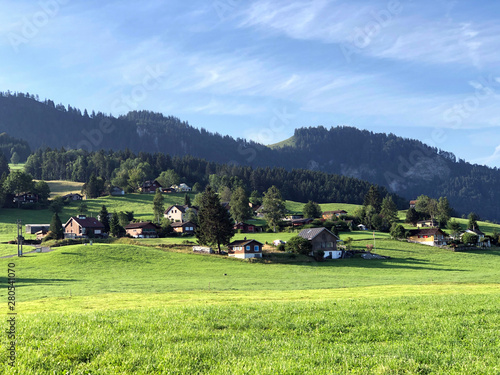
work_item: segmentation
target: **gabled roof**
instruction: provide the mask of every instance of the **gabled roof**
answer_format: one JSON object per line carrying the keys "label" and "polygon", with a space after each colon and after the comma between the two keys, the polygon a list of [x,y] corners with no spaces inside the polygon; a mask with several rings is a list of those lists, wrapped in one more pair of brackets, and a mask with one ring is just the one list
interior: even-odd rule
{"label": "gabled roof", "polygon": [[260,242],[254,239],[250,239],[248,240],[237,240],[230,243],[229,246],[245,246],[250,243],[255,242],[263,246],[264,245]]}
{"label": "gabled roof", "polygon": [[473,233],[480,236],[484,236],[486,234],[484,233],[480,230],[479,229],[475,229],[471,230],[472,229],[467,229],[466,232],[471,233]]}
{"label": "gabled roof", "polygon": [[447,234],[440,229],[438,228],[425,228],[427,229],[422,229],[410,230],[409,233],[410,236],[421,235],[433,236],[439,233],[445,236],[447,236]]}
{"label": "gabled roof", "polygon": [[185,213],[189,207],[190,206],[184,205],[175,205],[171,206],[164,212],[167,213],[172,209],[175,208],[179,210],[181,213]]}
{"label": "gabled roof", "polygon": [[146,180],[148,181],[144,181],[142,185],[142,188],[148,188],[154,185],[156,185],[160,187],[162,187],[160,183],[156,180],[150,181],[152,180]]}
{"label": "gabled roof", "polygon": [[317,236],[325,231],[338,239],[339,239],[338,236],[337,236],[327,229],[323,227],[324,228],[314,228],[304,229],[297,235],[308,240],[312,240],[313,239]]}
{"label": "gabled roof", "polygon": [[159,227],[154,223],[150,222],[139,222],[137,223],[131,223],[126,226],[125,225],[125,229],[135,229],[144,228],[148,226],[154,226],[155,228]]}
{"label": "gabled roof", "polygon": [[104,229],[104,225],[95,218],[89,217],[91,218],[87,218],[71,217],[68,221],[64,226],[65,228],[71,220],[74,220],[77,224],[83,228],[91,228]]}
{"label": "gabled roof", "polygon": [[322,213],[324,214],[345,214],[348,212],[344,210],[336,210],[334,211],[326,211]]}

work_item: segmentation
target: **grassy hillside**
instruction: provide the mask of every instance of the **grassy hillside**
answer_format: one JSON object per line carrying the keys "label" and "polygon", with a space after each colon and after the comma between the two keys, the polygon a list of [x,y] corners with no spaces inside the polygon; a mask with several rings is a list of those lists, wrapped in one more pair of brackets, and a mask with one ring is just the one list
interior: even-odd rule
{"label": "grassy hillside", "polygon": [[72,193],[81,193],[82,188],[84,183],[68,181],[56,180],[51,181],[46,181],[49,186],[51,193],[51,199],[57,196],[61,196]]}

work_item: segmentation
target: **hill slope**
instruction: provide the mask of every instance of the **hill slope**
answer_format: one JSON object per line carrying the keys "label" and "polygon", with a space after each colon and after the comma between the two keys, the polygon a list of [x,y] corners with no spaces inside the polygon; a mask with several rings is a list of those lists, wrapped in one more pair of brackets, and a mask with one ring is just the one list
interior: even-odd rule
{"label": "hill slope", "polygon": [[452,154],[426,145],[419,141],[398,137],[393,134],[379,134],[350,127],[313,127],[297,129],[293,137],[270,147],[195,128],[176,118],[146,111],[132,112],[118,118],[92,113],[83,112],[70,106],[56,105],[51,101],[40,102],[28,94],[13,94],[1,93],[0,98],[0,131],[5,131],[11,136],[26,140],[32,149],[47,146],[53,148],[80,148],[91,151],[101,149],[123,150],[127,148],[135,152],[161,152],[173,155],[191,155],[215,162],[257,167],[280,166],[289,170],[294,168],[309,169],[355,177],[384,186],[409,200],[423,194],[433,197],[446,196],[461,215],[473,211],[485,218],[500,221],[500,170],[476,165],[458,159]]}

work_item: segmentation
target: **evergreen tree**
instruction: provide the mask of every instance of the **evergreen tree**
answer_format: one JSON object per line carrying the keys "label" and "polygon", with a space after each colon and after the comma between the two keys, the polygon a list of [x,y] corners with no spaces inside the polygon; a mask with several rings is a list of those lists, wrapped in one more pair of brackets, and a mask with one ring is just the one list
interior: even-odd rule
{"label": "evergreen tree", "polygon": [[110,231],[111,235],[115,237],[119,237],[122,232],[122,229],[119,222],[118,214],[115,212],[114,212],[110,221]]}
{"label": "evergreen tree", "polygon": [[448,229],[451,231],[451,235],[454,237],[457,237],[461,230],[461,227],[459,223],[455,220],[449,220],[447,224]]}
{"label": "evergreen tree", "polygon": [[99,195],[99,187],[96,175],[92,173],[87,184],[85,185],[84,190],[88,198],[97,198]]}
{"label": "evergreen tree", "polygon": [[4,174],[5,173],[8,175],[10,172],[9,166],[8,165],[7,160],[2,152],[0,152],[0,176]]}
{"label": "evergreen tree", "polygon": [[382,201],[380,215],[391,224],[398,221],[398,209],[391,196],[387,195]]}
{"label": "evergreen tree", "polygon": [[399,239],[404,239],[406,236],[406,232],[404,228],[401,224],[393,223],[391,227],[390,234],[392,238]]}
{"label": "evergreen tree", "polygon": [[165,209],[164,206],[164,199],[162,194],[159,189],[157,189],[154,197],[153,204],[153,209],[155,221],[159,224],[161,220],[163,217]]}
{"label": "evergreen tree", "polygon": [[201,190],[201,186],[199,182],[197,182],[193,185],[192,190],[195,193],[199,193]]}
{"label": "evergreen tree", "polygon": [[251,193],[249,200],[252,203],[256,205],[261,205],[262,203],[262,196],[257,190],[253,190]]}
{"label": "evergreen tree", "polygon": [[107,209],[105,205],[103,205],[100,212],[99,213],[100,222],[104,225],[105,229],[104,230],[105,233],[109,233],[110,229],[110,222]]}
{"label": "evergreen tree", "polygon": [[198,220],[199,224],[196,232],[196,236],[200,245],[213,246],[217,246],[218,252],[221,253],[221,245],[228,245],[234,233],[233,227],[229,213],[221,204],[218,196],[209,185],[208,185],[203,194],[198,215]]}
{"label": "evergreen tree", "polygon": [[379,212],[381,207],[381,200],[380,193],[378,189],[375,185],[371,185],[364,199],[364,206],[371,206],[375,208],[376,212]]}
{"label": "evergreen tree", "polygon": [[62,223],[57,213],[54,213],[50,224],[49,231],[52,232],[55,239],[60,239],[64,238],[64,230],[62,226]]}
{"label": "evergreen tree", "polygon": [[468,229],[473,230],[479,230],[479,227],[477,221],[481,219],[479,217],[476,213],[472,212],[468,215],[469,222],[468,220]]}
{"label": "evergreen tree", "polygon": [[440,197],[437,204],[437,219],[438,221],[440,226],[445,227],[446,227],[448,222],[450,219],[452,210],[447,198],[445,197]]}
{"label": "evergreen tree", "polygon": [[411,207],[411,208],[407,210],[405,222],[413,225],[414,226],[416,225],[419,220],[419,216],[415,208]]}
{"label": "evergreen tree", "polygon": [[285,203],[280,192],[277,187],[273,185],[264,194],[263,202],[263,206],[264,216],[267,222],[269,227],[273,227],[273,231],[276,232],[276,227],[282,220],[286,213]]}
{"label": "evergreen tree", "polygon": [[184,205],[190,207],[191,207],[191,203],[190,196],[186,193],[184,196]]}
{"label": "evergreen tree", "polygon": [[238,187],[234,192],[231,197],[230,204],[230,212],[232,217],[236,223],[243,222],[251,218],[253,213],[249,205],[249,200],[243,187]]}
{"label": "evergreen tree", "polygon": [[314,202],[310,200],[309,202],[305,204],[303,210],[303,214],[305,218],[320,218],[322,214],[322,212],[321,208],[318,203]]}

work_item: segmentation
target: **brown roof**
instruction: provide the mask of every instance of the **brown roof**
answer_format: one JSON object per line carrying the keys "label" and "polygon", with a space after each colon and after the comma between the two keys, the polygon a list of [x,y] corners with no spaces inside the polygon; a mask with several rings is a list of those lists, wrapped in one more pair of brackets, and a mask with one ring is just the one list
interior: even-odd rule
{"label": "brown roof", "polygon": [[233,247],[236,246],[245,246],[250,243],[253,242],[255,242],[261,245],[263,245],[262,243],[256,240],[252,239],[248,240],[237,240],[230,243],[229,246]]}
{"label": "brown roof", "polygon": [[95,228],[104,229],[104,225],[95,218],[90,217],[90,218],[71,217],[68,221],[65,226],[69,223],[69,221],[73,219],[76,222],[82,227],[85,228]]}
{"label": "brown roof", "polygon": [[427,229],[422,229],[410,230],[409,233],[410,236],[420,235],[424,235],[431,236],[435,235],[439,233],[445,236],[447,236],[447,234],[440,229],[438,228],[425,228]]}
{"label": "brown roof", "polygon": [[155,224],[150,222],[139,222],[137,223],[131,223],[126,226],[125,225],[125,229],[133,229],[144,228],[150,226],[152,226],[156,228],[159,227]]}

